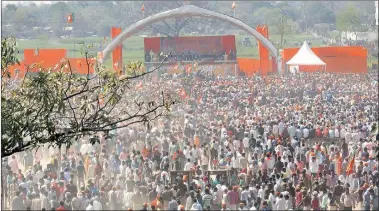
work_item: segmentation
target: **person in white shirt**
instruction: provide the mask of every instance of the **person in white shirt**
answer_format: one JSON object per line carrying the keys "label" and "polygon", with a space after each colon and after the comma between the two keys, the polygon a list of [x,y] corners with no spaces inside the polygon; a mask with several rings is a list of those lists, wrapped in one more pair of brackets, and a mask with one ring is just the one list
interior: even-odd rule
{"label": "person in white shirt", "polygon": [[312,157],[309,163],[309,169],[313,177],[315,177],[318,171],[319,165],[316,159],[316,157]]}
{"label": "person in white shirt", "polygon": [[340,136],[341,138],[345,138],[346,132],[345,126],[344,128],[343,126],[340,132]]}
{"label": "person in white shirt", "polygon": [[275,123],[273,126],[273,130],[272,128],[273,131],[272,131],[275,136],[279,134],[279,126]]}
{"label": "person in white shirt", "polygon": [[337,127],[336,126],[334,133],[335,138],[339,138],[340,137],[340,133]]}
{"label": "person in white shirt", "polygon": [[207,156],[205,150],[201,157],[201,160],[202,170],[206,170],[204,171],[208,170],[209,161],[209,157]]}
{"label": "person in white shirt", "polygon": [[305,127],[303,130],[303,138],[305,138],[305,139],[309,137],[309,131],[308,127]]}
{"label": "person in white shirt", "polygon": [[240,141],[236,139],[236,140],[233,141],[234,150],[237,151],[239,151],[241,142]]}
{"label": "person in white shirt", "polygon": [[93,201],[89,201],[89,203],[86,209],[87,210],[94,210],[93,205]]}
{"label": "person in white shirt", "polygon": [[346,131],[345,135],[345,139],[347,143],[351,142],[352,140],[352,133],[351,135],[350,131]]}
{"label": "person in white shirt", "polygon": [[242,142],[244,147],[244,152],[247,158],[249,157],[249,150],[250,152],[249,147],[249,140],[248,133],[245,133],[245,136]]}
{"label": "person in white shirt", "polygon": [[193,163],[189,162],[192,160],[188,159],[187,158],[187,162],[184,167],[184,171],[189,171],[194,167]]}
{"label": "person in white shirt", "polygon": [[18,173],[18,168],[19,170],[18,163],[15,156],[13,154],[12,157],[10,161],[8,163],[9,167],[10,165],[11,170],[14,174]]}
{"label": "person in white shirt", "polygon": [[246,203],[244,204],[248,204],[248,200],[250,196],[250,194],[249,187],[247,186],[245,187],[244,188],[244,189],[241,193],[240,200],[244,202]]}
{"label": "person in white shirt", "polygon": [[234,155],[231,160],[232,162],[232,167],[235,169],[239,169],[240,168],[239,161],[238,156],[237,158],[237,153],[234,153]]}
{"label": "person in white shirt", "polygon": [[279,198],[276,202],[275,206],[276,210],[286,210],[286,202],[283,195],[284,194],[280,194]]}
{"label": "person in white shirt", "polygon": [[102,207],[102,205],[100,201],[99,202],[99,197],[97,196],[95,196],[93,202],[93,210],[103,210]]}

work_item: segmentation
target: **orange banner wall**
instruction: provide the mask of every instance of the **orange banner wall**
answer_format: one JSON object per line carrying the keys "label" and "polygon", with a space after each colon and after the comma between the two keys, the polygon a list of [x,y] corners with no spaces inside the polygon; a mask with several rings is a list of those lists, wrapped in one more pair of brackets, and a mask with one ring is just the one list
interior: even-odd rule
{"label": "orange banner wall", "polygon": [[224,50],[228,55],[230,51],[231,51],[235,53],[236,53],[236,49],[235,36],[233,35],[225,35],[227,36],[222,36],[222,41]]}
{"label": "orange banner wall", "polygon": [[[258,47],[260,59],[260,74],[262,75],[266,75],[270,72],[269,65],[270,62],[269,57],[269,52],[267,48],[260,42],[258,42]],[[268,38],[268,28],[266,25],[260,26],[262,25],[258,25],[256,29],[256,30],[266,38]]]}
{"label": "orange banner wall", "polygon": [[[123,68],[122,61],[122,44],[120,44],[120,45],[116,47],[114,51],[112,52],[113,62],[113,67],[114,69],[120,71],[118,72],[122,72],[122,66]],[[121,28],[116,27],[112,27],[111,31],[111,35],[112,39],[113,39],[119,35],[122,31],[121,32]]]}
{"label": "orange banner wall", "polygon": [[250,77],[259,71],[260,67],[260,60],[252,58],[237,58],[238,65],[240,70],[244,72],[245,74],[245,76]]}
{"label": "orange banner wall", "polygon": [[[30,65],[38,63],[41,64],[41,67],[46,68],[53,67],[60,62],[62,58],[66,58],[67,50],[65,49],[40,49],[38,50],[38,54],[34,54],[36,53],[36,49],[24,49],[24,64],[26,65]],[[34,72],[38,70],[36,69],[34,69],[29,71]]]}
{"label": "orange banner wall", "polygon": [[[25,65],[23,61],[20,61],[20,65],[16,64],[9,66],[8,69],[10,73],[11,78],[16,78],[16,74],[17,76],[17,78],[24,78],[26,73],[26,70]],[[16,70],[18,70],[18,76],[16,71]]]}
{"label": "orange banner wall", "polygon": [[[338,46],[336,47],[327,47],[311,48],[314,53],[323,61],[326,63],[326,71],[336,73],[367,73],[367,49],[359,46]],[[287,49],[283,49],[282,56],[283,65],[285,68],[285,63],[287,62],[298,52],[299,48],[289,48]],[[317,71],[320,67],[301,67],[300,70],[306,72]]]}
{"label": "orange banner wall", "polygon": [[85,58],[68,58],[69,61],[72,69],[75,74],[78,74],[87,75],[87,74],[89,70],[89,74],[93,74],[94,72],[94,67],[95,61],[90,59],[88,61],[89,64],[87,66],[87,62]]}
{"label": "orange banner wall", "polygon": [[144,38],[144,49],[145,53],[151,51],[156,53],[160,52],[160,37],[151,37],[147,38]]}

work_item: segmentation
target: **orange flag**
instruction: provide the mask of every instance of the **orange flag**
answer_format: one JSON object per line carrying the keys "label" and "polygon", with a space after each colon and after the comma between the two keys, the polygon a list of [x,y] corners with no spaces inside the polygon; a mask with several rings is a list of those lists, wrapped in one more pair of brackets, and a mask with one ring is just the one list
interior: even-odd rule
{"label": "orange flag", "polygon": [[194,65],[194,69],[197,70],[198,66],[198,62],[197,61]]}
{"label": "orange flag", "polygon": [[236,2],[233,2],[232,7],[232,9],[235,9],[236,5]]}
{"label": "orange flag", "polygon": [[144,3],[141,8],[141,11],[144,11]]}
{"label": "orange flag", "polygon": [[187,65],[185,69],[186,69],[186,73],[189,74],[192,72],[192,66],[191,65]]}
{"label": "orange flag", "polygon": [[143,81],[142,80],[137,84],[136,88],[139,89],[141,89],[143,86],[143,82],[142,84]]}
{"label": "orange flag", "polygon": [[179,97],[181,97],[183,99],[187,98],[187,94],[184,89],[181,89],[179,93]]}
{"label": "orange flag", "polygon": [[178,62],[173,68],[174,70],[178,70],[179,68],[180,63]]}
{"label": "orange flag", "polygon": [[71,15],[70,13],[67,17],[66,15],[67,23],[72,23],[74,18],[74,16],[72,12]]}
{"label": "orange flag", "polygon": [[197,100],[197,103],[200,104],[202,100],[202,96],[200,95]]}
{"label": "orange flag", "polygon": [[354,151],[353,157],[350,161],[347,167],[346,171],[346,175],[348,176],[353,173],[355,162],[355,153]]}

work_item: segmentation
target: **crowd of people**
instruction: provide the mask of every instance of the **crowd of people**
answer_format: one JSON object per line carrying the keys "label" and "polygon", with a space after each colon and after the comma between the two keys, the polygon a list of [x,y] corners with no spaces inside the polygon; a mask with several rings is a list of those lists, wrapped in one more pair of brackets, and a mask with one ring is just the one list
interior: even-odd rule
{"label": "crowd of people", "polygon": [[[215,52],[214,53],[210,52],[209,54],[202,54],[197,52],[191,51],[188,51],[180,53],[175,53],[171,52],[170,55],[166,60],[169,62],[191,61],[196,61],[200,62],[205,61],[215,61],[236,60],[236,53],[232,51],[228,52],[219,53]],[[165,52],[159,53],[155,53],[151,51],[145,53],[145,62],[156,62],[163,61],[165,55],[169,54],[168,52],[164,53]]]}
{"label": "crowd of people", "polygon": [[377,146],[378,92],[377,74],[363,74],[299,73],[295,75],[272,75],[265,77],[242,78],[209,74],[205,75],[199,72],[188,75],[166,75],[155,80],[146,80],[142,88],[134,91],[140,93],[165,91],[175,95],[180,92],[181,103],[173,106],[170,116],[159,118],[149,129],[142,125],[136,125],[117,131],[115,136],[110,138],[101,136],[100,144],[91,145],[86,138],[63,153],[52,149],[41,149],[36,152],[23,152],[10,157],[3,167],[3,208],[15,210],[263,210],[379,210],[378,186],[379,182],[378,162],[375,151]]}

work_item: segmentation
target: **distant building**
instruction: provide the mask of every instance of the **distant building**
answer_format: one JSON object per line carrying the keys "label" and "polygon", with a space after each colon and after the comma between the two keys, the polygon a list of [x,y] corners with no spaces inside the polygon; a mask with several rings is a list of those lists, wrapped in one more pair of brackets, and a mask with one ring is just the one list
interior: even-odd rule
{"label": "distant building", "polygon": [[370,42],[374,41],[378,39],[378,35],[377,32],[342,32],[342,39],[344,40],[361,41],[365,41]]}

